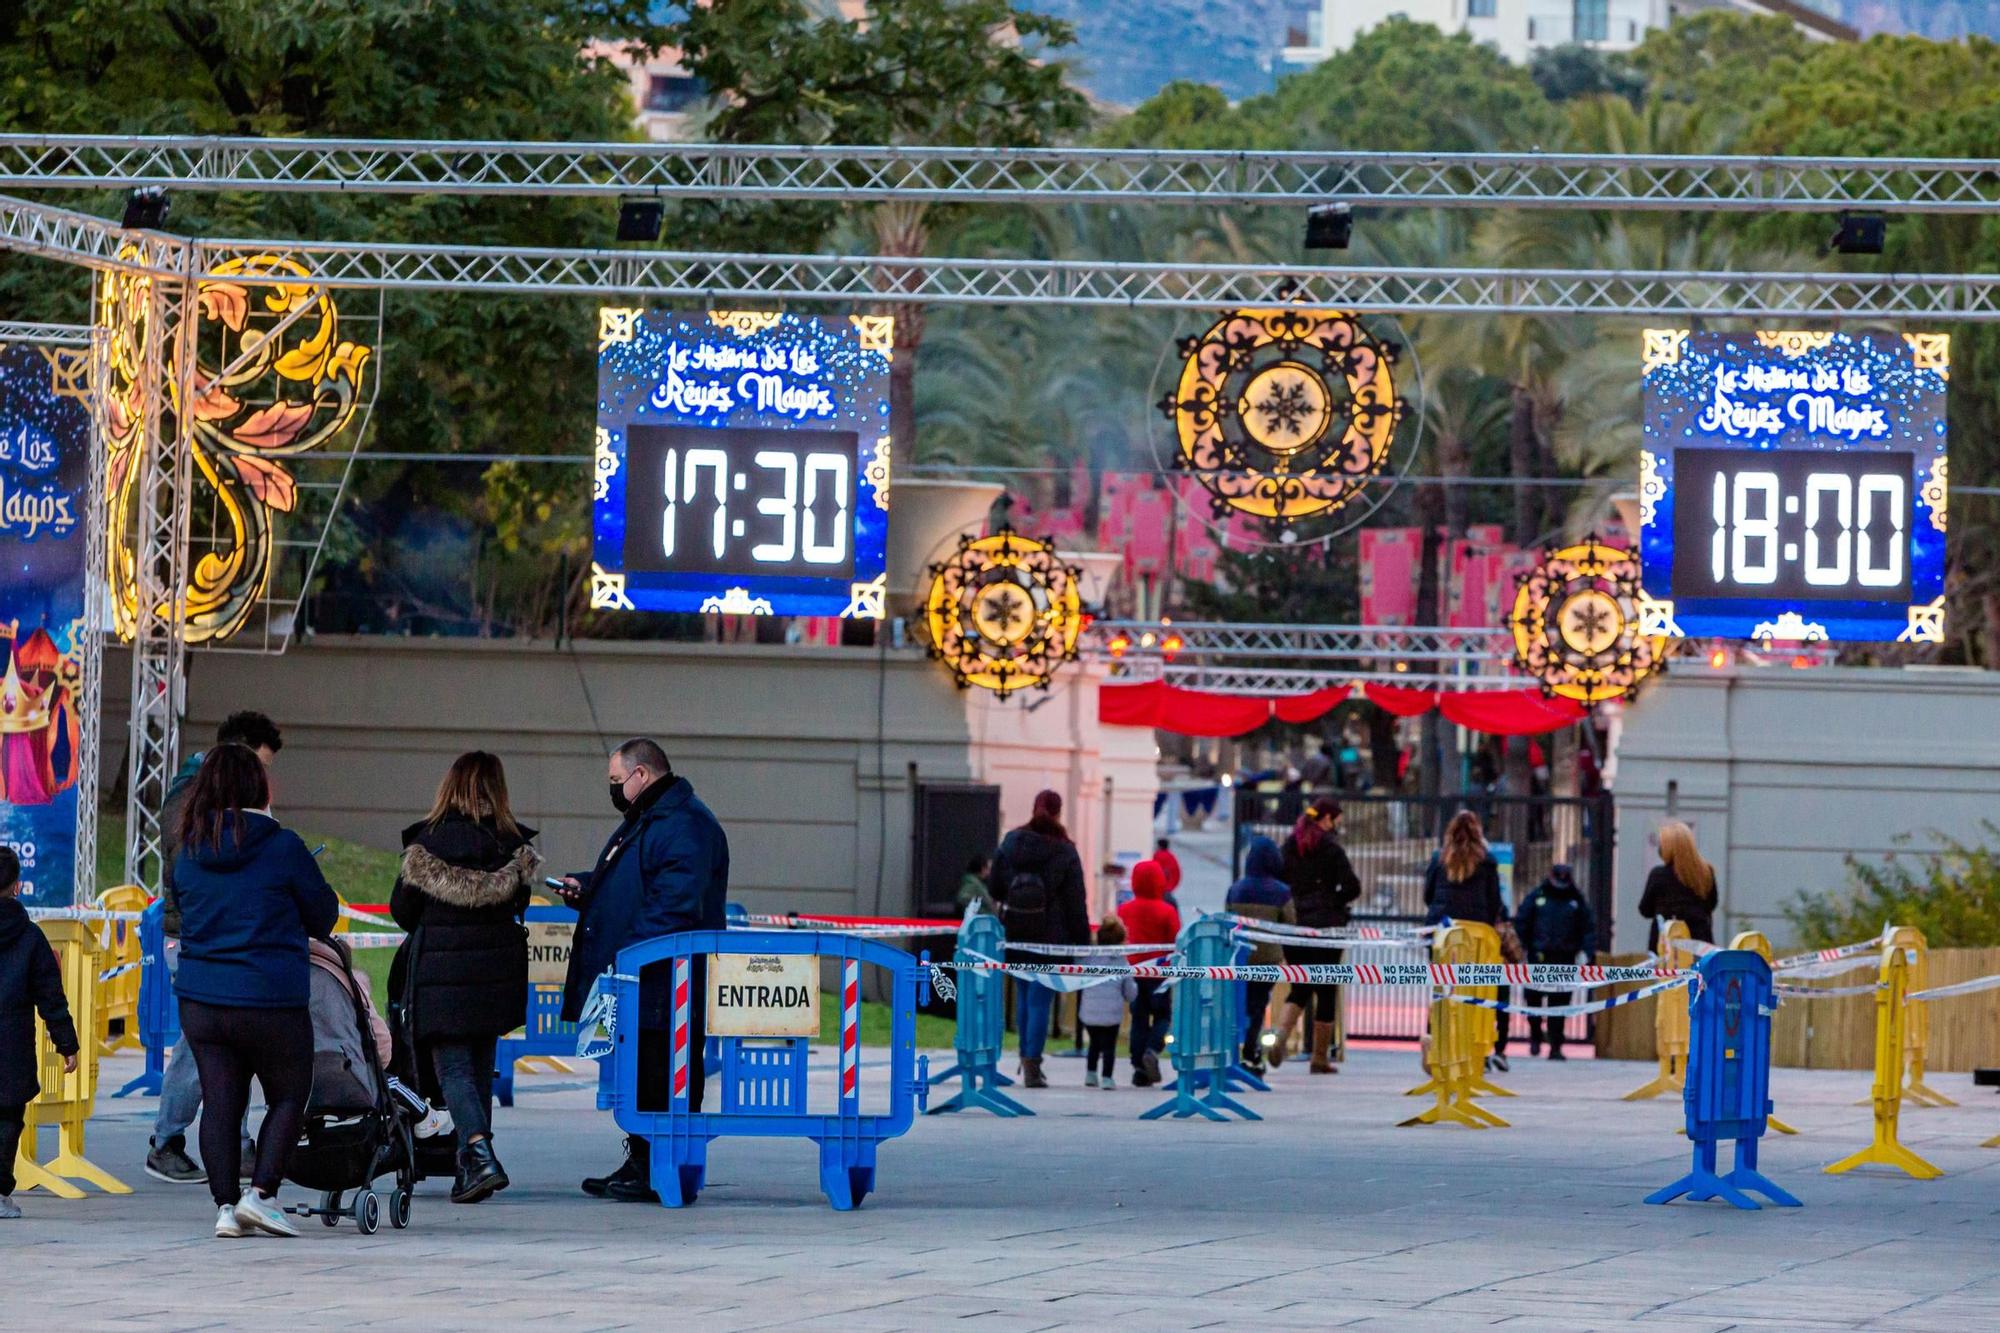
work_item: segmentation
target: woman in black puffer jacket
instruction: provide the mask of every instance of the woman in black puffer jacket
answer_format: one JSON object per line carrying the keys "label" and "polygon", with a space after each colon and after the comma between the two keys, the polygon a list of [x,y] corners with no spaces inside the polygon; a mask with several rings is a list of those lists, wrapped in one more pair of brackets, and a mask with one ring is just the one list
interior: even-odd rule
{"label": "woman in black puffer jacket", "polygon": [[391,901],[391,914],[412,936],[399,963],[410,1031],[420,1060],[434,1070],[459,1137],[458,1174],[452,1201],[472,1204],[506,1187],[509,1182],[494,1153],[491,1137],[491,1102],[497,1039],[525,1022],[528,973],[526,935],[520,919],[542,861],[530,844],[536,833],[513,820],[501,761],[487,752],[470,752],[456,760],[441,784],[431,814],[403,831],[404,853]]}

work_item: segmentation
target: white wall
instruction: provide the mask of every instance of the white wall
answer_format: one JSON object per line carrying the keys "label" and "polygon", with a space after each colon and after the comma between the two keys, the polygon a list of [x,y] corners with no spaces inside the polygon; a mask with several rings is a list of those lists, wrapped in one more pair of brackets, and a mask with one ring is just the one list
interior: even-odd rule
{"label": "white wall", "polygon": [[1617,942],[1622,951],[1643,946],[1645,926],[1635,909],[1646,873],[1658,857],[1652,834],[1663,819],[1676,816],[1694,826],[1703,852],[1717,867],[1722,886],[1718,938],[1741,929],[1761,929],[1782,945],[1791,934],[1781,908],[1801,889],[1815,892],[1846,887],[1845,856],[1869,858],[1937,845],[1937,832],[1977,840],[1982,819],[2000,821],[2000,674],[1966,670],[1876,670],[1853,668],[1712,670],[1689,662],[1655,684],[1625,713],[1616,784],[1619,818]]}

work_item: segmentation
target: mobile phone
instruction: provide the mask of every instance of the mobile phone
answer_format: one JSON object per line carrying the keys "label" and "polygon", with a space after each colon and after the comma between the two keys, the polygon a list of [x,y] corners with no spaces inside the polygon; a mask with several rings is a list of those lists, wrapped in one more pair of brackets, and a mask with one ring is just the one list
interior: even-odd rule
{"label": "mobile phone", "polygon": [[326,844],[322,844],[312,850],[310,854],[312,857],[317,858],[326,850]]}
{"label": "mobile phone", "polygon": [[558,892],[570,892],[570,887],[564,879],[546,876],[544,882],[547,887]]}

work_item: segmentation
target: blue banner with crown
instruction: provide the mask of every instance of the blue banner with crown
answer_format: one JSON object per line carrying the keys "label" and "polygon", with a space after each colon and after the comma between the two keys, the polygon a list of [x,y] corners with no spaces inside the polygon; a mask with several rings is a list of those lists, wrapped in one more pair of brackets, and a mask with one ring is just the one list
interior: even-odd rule
{"label": "blue banner with crown", "polygon": [[32,906],[66,906],[74,899],[77,821],[83,754],[81,704],[85,631],[86,527],[89,486],[90,415],[77,377],[66,373],[59,355],[27,344],[0,344],[0,649],[6,660],[0,675],[0,842],[14,849],[22,865],[22,897]]}

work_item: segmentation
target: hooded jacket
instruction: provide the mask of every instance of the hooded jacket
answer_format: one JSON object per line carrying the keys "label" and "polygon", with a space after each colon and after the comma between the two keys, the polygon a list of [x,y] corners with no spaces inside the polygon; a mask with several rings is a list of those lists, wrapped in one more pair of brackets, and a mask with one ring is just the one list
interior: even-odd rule
{"label": "hooded jacket", "polygon": [[1299,924],[1321,929],[1349,925],[1351,918],[1351,905],[1362,893],[1362,885],[1345,851],[1331,834],[1325,834],[1311,854],[1301,852],[1296,835],[1288,836],[1284,844],[1281,876],[1291,888]]}
{"label": "hooded jacket", "polygon": [[1555,865],[1547,878],[1523,901],[1515,916],[1515,929],[1531,962],[1567,963],[1594,947],[1595,926],[1592,912],[1576,884],[1570,866]]}
{"label": "hooded jacket", "polygon": [[[988,875],[989,892],[1002,907],[1003,922],[1010,887],[1022,874],[1039,876],[1047,893],[1046,939],[1021,942],[1059,944],[1088,944],[1091,940],[1081,861],[1073,842],[1024,825],[1005,834]],[[1020,961],[1047,961],[1024,958]]]}
{"label": "hooded jacket", "polygon": [[[1172,944],[1177,937],[1181,924],[1179,912],[1165,900],[1169,887],[1166,874],[1157,862],[1149,860],[1136,863],[1129,878],[1134,897],[1117,908],[1117,913],[1127,932],[1128,944]],[[1159,955],[1137,955],[1136,961],[1157,961]]]}
{"label": "hooded jacket", "polygon": [[[1252,839],[1245,857],[1243,875],[1229,887],[1225,904],[1226,911],[1261,921],[1296,923],[1297,917],[1290,888],[1279,876],[1283,868],[1283,859],[1276,844],[1269,837],[1259,836]],[[1274,965],[1284,962],[1282,946],[1271,943],[1257,943],[1247,961],[1257,965]]]}
{"label": "hooded jacket", "polygon": [[397,974],[403,978],[413,1036],[419,1041],[503,1036],[525,1022],[528,973],[526,933],[520,921],[543,860],[529,844],[536,832],[529,827],[503,834],[492,821],[455,815],[411,825],[403,831],[404,852],[390,902],[392,918],[410,934]]}
{"label": "hooded jacket", "polygon": [[16,898],[0,898],[0,1106],[19,1106],[33,1100],[40,1092],[38,1064],[35,1058],[34,1022],[38,1011],[57,1051],[64,1055],[78,1054],[80,1047],[62,984],[61,969],[49,941]]}
{"label": "hooded jacket", "polygon": [[180,997],[214,1005],[255,1008],[307,1008],[309,1000],[308,937],[328,935],[338,920],[339,902],[301,838],[266,814],[247,811],[223,826],[218,842],[183,844],[175,860],[174,880],[182,918],[181,959],[173,986]]}

